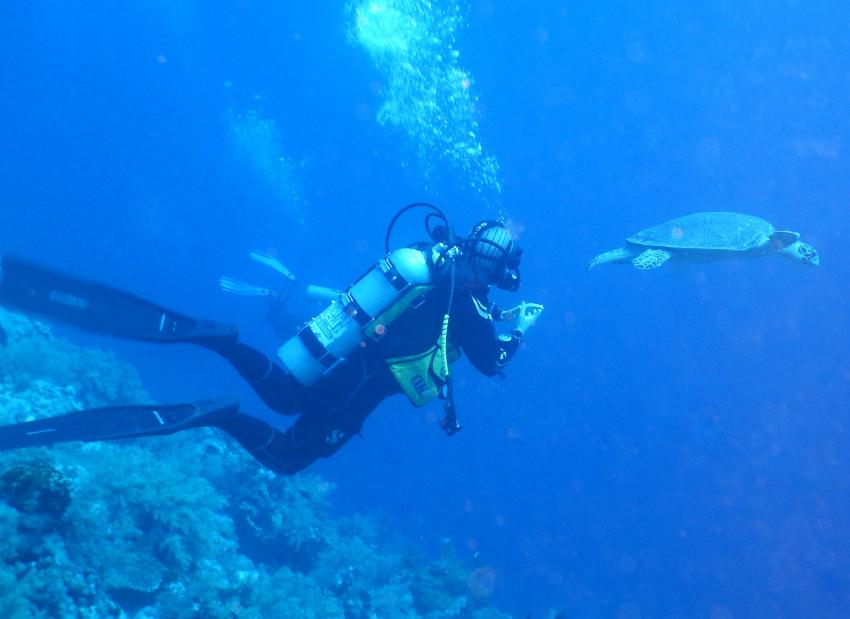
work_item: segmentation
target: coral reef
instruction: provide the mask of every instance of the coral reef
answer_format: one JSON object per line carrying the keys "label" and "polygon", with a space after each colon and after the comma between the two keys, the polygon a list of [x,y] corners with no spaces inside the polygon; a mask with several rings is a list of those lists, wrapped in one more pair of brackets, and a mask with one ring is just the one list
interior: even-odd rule
{"label": "coral reef", "polygon": [[36,524],[35,529],[46,529],[60,521],[71,502],[71,487],[68,479],[50,460],[34,460],[10,466],[0,476],[0,499],[19,512],[36,517],[43,522]]}
{"label": "coral reef", "polygon": [[[334,485],[311,473],[282,478],[263,469],[226,437],[206,429],[160,438],[110,443],[71,444],[0,454],[0,601],[0,616],[13,619],[55,618],[220,619],[258,619],[272,617],[381,619],[448,618],[500,619],[507,616],[487,605],[493,574],[462,563],[447,546],[436,560],[401,544],[366,516],[333,517],[329,507]],[[82,349],[54,335],[42,324],[0,309],[0,327],[8,337],[0,352],[0,425],[88,407],[150,400],[136,371],[108,353]]]}

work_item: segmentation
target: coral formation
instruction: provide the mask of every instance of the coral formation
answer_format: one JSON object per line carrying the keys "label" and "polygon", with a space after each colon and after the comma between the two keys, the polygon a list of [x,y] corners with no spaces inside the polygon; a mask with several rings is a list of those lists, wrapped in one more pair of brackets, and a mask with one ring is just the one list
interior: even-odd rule
{"label": "coral formation", "polygon": [[[487,605],[491,575],[466,565],[447,548],[436,561],[388,539],[375,522],[363,516],[333,517],[328,507],[333,485],[313,473],[281,478],[261,468],[248,455],[215,431],[203,429],[167,437],[115,443],[70,444],[0,454],[0,603],[0,616],[13,619],[52,618],[153,618],[258,619],[271,617],[383,619],[470,617],[478,619],[498,619],[506,616]],[[7,345],[0,349],[0,425],[93,406],[150,401],[135,370],[108,353],[85,350],[52,335],[46,326],[0,309],[0,327],[8,336]]]}
{"label": "coral formation", "polygon": [[[29,462],[16,464],[8,468],[0,474],[0,499],[21,513],[29,515],[38,515],[47,523],[58,522],[64,514],[71,502],[71,492],[70,483],[66,476],[50,460],[36,460]],[[46,524],[35,528],[46,528]]]}

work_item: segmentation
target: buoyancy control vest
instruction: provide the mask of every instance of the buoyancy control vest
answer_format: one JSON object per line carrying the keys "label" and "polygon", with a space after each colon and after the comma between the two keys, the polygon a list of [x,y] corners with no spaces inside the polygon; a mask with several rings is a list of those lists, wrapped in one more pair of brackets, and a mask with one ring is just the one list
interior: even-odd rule
{"label": "buoyancy control vest", "polygon": [[426,405],[441,395],[444,386],[449,372],[449,365],[460,358],[460,350],[449,342],[440,341],[423,352],[407,356],[387,359],[390,370],[402,390],[414,406],[421,407]]}
{"label": "buoyancy control vest", "polygon": [[[434,280],[440,269],[436,264],[439,253],[432,248],[423,249],[402,248],[392,251],[343,292],[326,309],[313,318],[279,349],[278,354],[285,368],[302,385],[309,387],[314,385],[360,346],[370,339],[381,339],[389,325],[409,308],[420,305],[435,285]],[[423,353],[429,361],[421,359],[418,364],[414,358],[387,359],[392,371],[402,389],[415,405],[422,406],[439,394],[438,386],[431,373],[438,373],[437,378],[443,378],[445,370],[439,360],[447,358],[445,354],[436,355],[435,349],[440,352],[439,345]]]}

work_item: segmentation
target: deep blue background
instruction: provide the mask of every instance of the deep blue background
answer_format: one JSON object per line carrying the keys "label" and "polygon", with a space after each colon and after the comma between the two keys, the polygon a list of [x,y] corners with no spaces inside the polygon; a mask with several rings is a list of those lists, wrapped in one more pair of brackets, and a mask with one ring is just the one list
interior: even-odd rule
{"label": "deep blue background", "polygon": [[[502,164],[504,211],[523,230],[525,298],[546,303],[547,311],[504,381],[481,379],[467,365],[458,370],[462,435],[444,439],[430,414],[391,400],[369,420],[362,439],[314,468],[340,486],[335,499],[341,510],[382,511],[404,532],[432,547],[448,536],[462,553],[498,570],[494,602],[518,614],[560,608],[577,617],[844,617],[850,614],[850,459],[846,402],[850,393],[847,248],[850,42],[844,2],[768,2],[630,3],[475,2],[457,45],[480,98],[480,138]],[[244,273],[250,248],[274,248],[303,279],[343,286],[380,255],[385,224],[397,207],[418,199],[435,199],[463,228],[494,210],[445,180],[438,193],[423,194],[423,179],[397,162],[410,154],[400,136],[373,121],[381,101],[371,87],[379,79],[364,52],[346,42],[343,4],[303,2],[161,2],[98,5],[46,2],[4,3],[0,16],[0,247],[110,282],[189,312],[238,322],[246,340],[272,352],[278,343],[262,321],[262,304],[218,292],[217,275]],[[586,261],[641,228],[689,211],[721,209],[747,211],[799,232],[822,252],[820,270],[778,259],[671,266],[647,274],[616,265],[585,273]],[[78,342],[110,347],[141,368],[152,395],[161,400],[185,400],[230,390],[259,407],[225,364],[189,347],[160,348],[101,339],[65,330]],[[226,132],[226,110],[258,109],[280,128],[284,153],[298,162],[306,222],[284,212],[234,154]]]}

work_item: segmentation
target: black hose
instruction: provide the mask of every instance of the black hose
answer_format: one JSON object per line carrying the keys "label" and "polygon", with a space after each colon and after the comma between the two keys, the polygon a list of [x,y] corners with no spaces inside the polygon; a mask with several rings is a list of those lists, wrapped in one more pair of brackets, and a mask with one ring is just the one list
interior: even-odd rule
{"label": "black hose", "polygon": [[[441,219],[444,223],[449,232],[450,241],[454,241],[454,234],[446,216],[439,208],[432,204],[424,202],[415,202],[400,209],[391,220],[387,228],[385,239],[385,250],[388,254],[391,250],[391,235],[395,225],[402,215],[415,208],[427,208],[434,212],[428,216],[435,216]],[[428,218],[426,218],[426,225],[427,227]]]}
{"label": "black hose", "polygon": [[[446,228],[449,246],[455,245],[456,237],[447,217],[439,208],[432,204],[423,202],[415,202],[400,209],[393,217],[388,225],[385,237],[385,250],[388,254],[391,250],[391,236],[395,225],[402,215],[415,208],[424,208],[432,210],[425,218],[425,229],[432,241],[436,241],[433,228],[429,227],[432,218],[436,218],[442,221]],[[445,415],[440,424],[447,435],[451,436],[460,431],[461,426],[457,421],[452,377],[449,373],[446,377],[446,395],[444,407]],[[446,316],[450,316],[453,305],[455,291],[456,263],[452,260],[450,270],[449,296],[446,311]],[[507,256],[506,251],[497,244],[486,239],[478,239],[487,244],[491,244],[501,250]]]}

